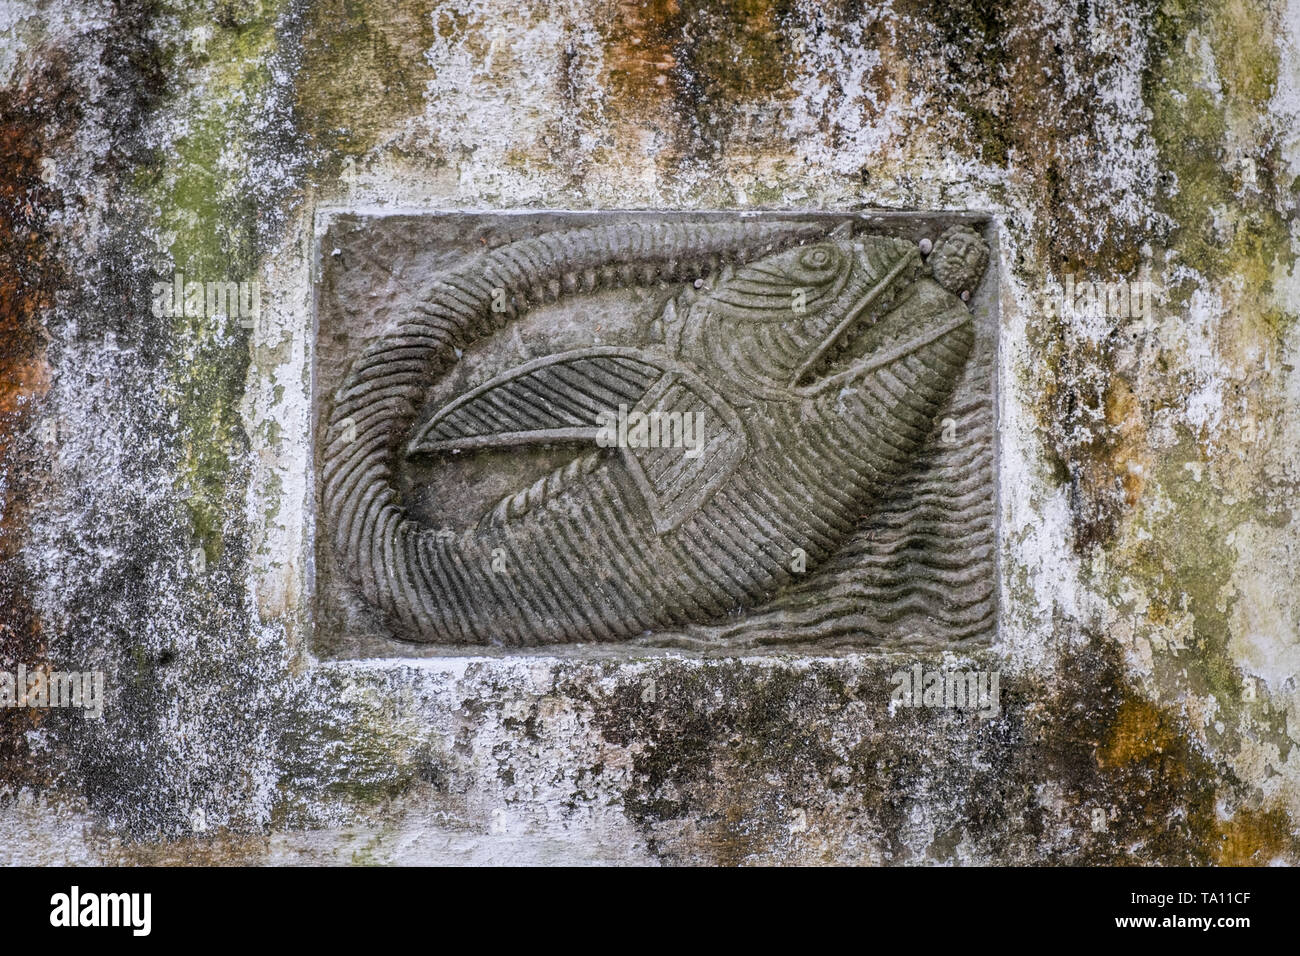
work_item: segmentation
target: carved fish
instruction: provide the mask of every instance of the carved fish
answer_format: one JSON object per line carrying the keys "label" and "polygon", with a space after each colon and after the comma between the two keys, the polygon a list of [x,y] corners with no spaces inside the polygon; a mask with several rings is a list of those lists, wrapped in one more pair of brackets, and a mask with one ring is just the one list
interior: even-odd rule
{"label": "carved fish", "polygon": [[[947,232],[950,276],[928,269],[918,248],[908,241],[793,221],[717,224],[622,225],[547,234],[490,250],[432,281],[417,310],[362,356],[335,397],[324,442],[321,501],[336,555],[367,600],[385,613],[399,634],[424,642],[508,645],[624,640],[642,633],[715,620],[766,601],[805,567],[810,570],[830,556],[925,441],[968,356],[974,335],[969,312],[957,295],[983,272],[988,250],[969,230]],[[535,305],[604,286],[680,280],[711,273],[717,281],[670,304],[659,318],[662,339],[637,348],[593,347],[546,356],[496,376],[416,422],[424,394],[464,348]],[[410,515],[393,483],[396,455],[425,456],[536,442],[578,445],[574,461],[486,509],[474,529],[439,533]],[[683,440],[686,422],[697,427],[696,441],[650,439],[650,425]],[[603,449],[617,419],[627,442]]]}

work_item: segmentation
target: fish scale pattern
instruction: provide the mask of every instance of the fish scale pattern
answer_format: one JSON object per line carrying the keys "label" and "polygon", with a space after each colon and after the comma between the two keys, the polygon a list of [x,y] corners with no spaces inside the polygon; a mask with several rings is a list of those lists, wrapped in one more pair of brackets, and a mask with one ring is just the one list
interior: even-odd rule
{"label": "fish scale pattern", "polygon": [[[438,533],[409,516],[394,485],[395,467],[428,388],[456,361],[457,351],[498,330],[534,305],[608,286],[689,279],[715,272],[723,261],[749,261],[824,234],[824,224],[773,222],[632,224],[553,233],[499,247],[431,280],[417,310],[363,353],[336,394],[323,440],[321,507],[340,564],[367,601],[385,613],[397,634],[419,642],[518,645],[622,640],[723,619],[757,608],[798,585],[787,560],[792,549],[805,548],[814,565],[835,559],[877,503],[887,501],[923,446],[970,353],[973,336],[968,314],[959,304],[936,335],[874,367],[844,393],[832,390],[807,401],[770,402],[745,425],[753,447],[705,504],[666,534],[651,525],[629,469],[601,466],[610,458],[589,454],[465,533]],[[451,432],[494,427],[494,423],[449,416]]]}

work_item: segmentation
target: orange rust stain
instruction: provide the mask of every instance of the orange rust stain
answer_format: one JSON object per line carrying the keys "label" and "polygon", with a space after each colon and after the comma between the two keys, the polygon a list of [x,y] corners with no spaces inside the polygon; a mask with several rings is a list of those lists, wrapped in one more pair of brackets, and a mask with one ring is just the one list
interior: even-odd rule
{"label": "orange rust stain", "polygon": [[[30,601],[29,584],[22,558],[28,509],[49,474],[45,461],[33,459],[34,442],[27,437],[36,423],[40,403],[50,385],[43,312],[52,305],[58,270],[48,234],[47,213],[55,192],[42,178],[48,108],[42,98],[49,80],[41,75],[20,89],[0,91],[0,476],[5,477],[0,499],[0,665],[8,668],[23,663],[31,667],[45,663],[46,649],[39,619]],[[0,779],[19,785],[35,783],[39,778],[27,751],[26,732],[37,721],[37,710],[13,709],[0,714]]]}
{"label": "orange rust stain", "polygon": [[1300,837],[1288,814],[1281,808],[1243,810],[1220,825],[1219,839],[1214,849],[1216,866],[1266,866],[1276,859],[1295,859],[1300,853]]}
{"label": "orange rust stain", "polygon": [[606,57],[609,64],[609,90],[616,99],[639,101],[661,98],[668,90],[672,70],[678,65],[672,50],[681,28],[681,8],[676,0],[618,0],[611,12],[611,21],[606,46]]}
{"label": "orange rust stain", "polygon": [[1105,421],[1113,436],[1110,459],[1113,472],[1123,491],[1125,503],[1129,508],[1135,507],[1145,486],[1146,463],[1145,458],[1146,431],[1141,406],[1133,390],[1125,380],[1114,377],[1106,394],[1104,406]]}
{"label": "orange rust stain", "polygon": [[1110,541],[1135,510],[1144,492],[1152,460],[1147,431],[1145,409],[1130,383],[1122,375],[1108,371],[1115,360],[1109,348],[1088,342],[1068,341],[1062,335],[1056,344],[1039,417],[1050,438],[1052,451],[1067,471],[1078,499],[1073,505],[1076,513],[1076,550],[1084,554],[1098,544]]}
{"label": "orange rust stain", "polygon": [[1181,738],[1172,724],[1172,720],[1151,702],[1137,698],[1128,698],[1121,704],[1109,739],[1098,755],[1098,762],[1103,767],[1114,767],[1135,763],[1170,754],[1181,747]]}

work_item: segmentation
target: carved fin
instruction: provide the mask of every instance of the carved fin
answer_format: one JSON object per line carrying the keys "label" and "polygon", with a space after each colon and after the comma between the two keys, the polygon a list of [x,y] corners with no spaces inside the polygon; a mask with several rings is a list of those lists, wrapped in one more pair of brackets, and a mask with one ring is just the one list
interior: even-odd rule
{"label": "carved fin", "polygon": [[508,370],[444,406],[417,432],[407,450],[408,456],[446,451],[566,441],[595,442],[598,416],[621,405],[633,406],[664,373],[659,364],[635,349],[587,348],[548,356]]}
{"label": "carved fin", "polygon": [[407,449],[407,456],[524,444],[571,442],[595,445],[611,437],[646,504],[655,530],[660,534],[681,526],[732,474],[747,450],[747,439],[737,413],[710,386],[682,364],[634,348],[601,347],[576,350],[532,361],[499,375],[440,409],[416,434]]}

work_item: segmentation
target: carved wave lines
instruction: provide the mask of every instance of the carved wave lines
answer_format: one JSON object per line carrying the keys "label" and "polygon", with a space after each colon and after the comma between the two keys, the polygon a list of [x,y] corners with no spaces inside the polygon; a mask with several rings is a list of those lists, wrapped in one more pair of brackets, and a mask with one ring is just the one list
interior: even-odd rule
{"label": "carved wave lines", "polygon": [[907,643],[939,640],[962,641],[990,633],[996,624],[995,505],[993,490],[993,425],[990,405],[984,400],[951,414],[959,440],[951,446],[932,441],[919,464],[842,551],[829,575],[832,583],[818,610],[804,613],[811,631],[830,638],[852,625],[874,638]]}
{"label": "carved wave lines", "polygon": [[[912,467],[823,569],[779,595],[760,612],[726,627],[708,629],[708,640],[722,639],[752,645],[815,644],[828,647],[883,643],[901,647],[987,639],[993,635],[997,618],[994,419],[988,398],[965,399],[939,414],[940,423]],[[953,420],[956,441],[944,443],[942,419]],[[693,645],[705,638],[704,629],[696,629],[679,643]]]}

